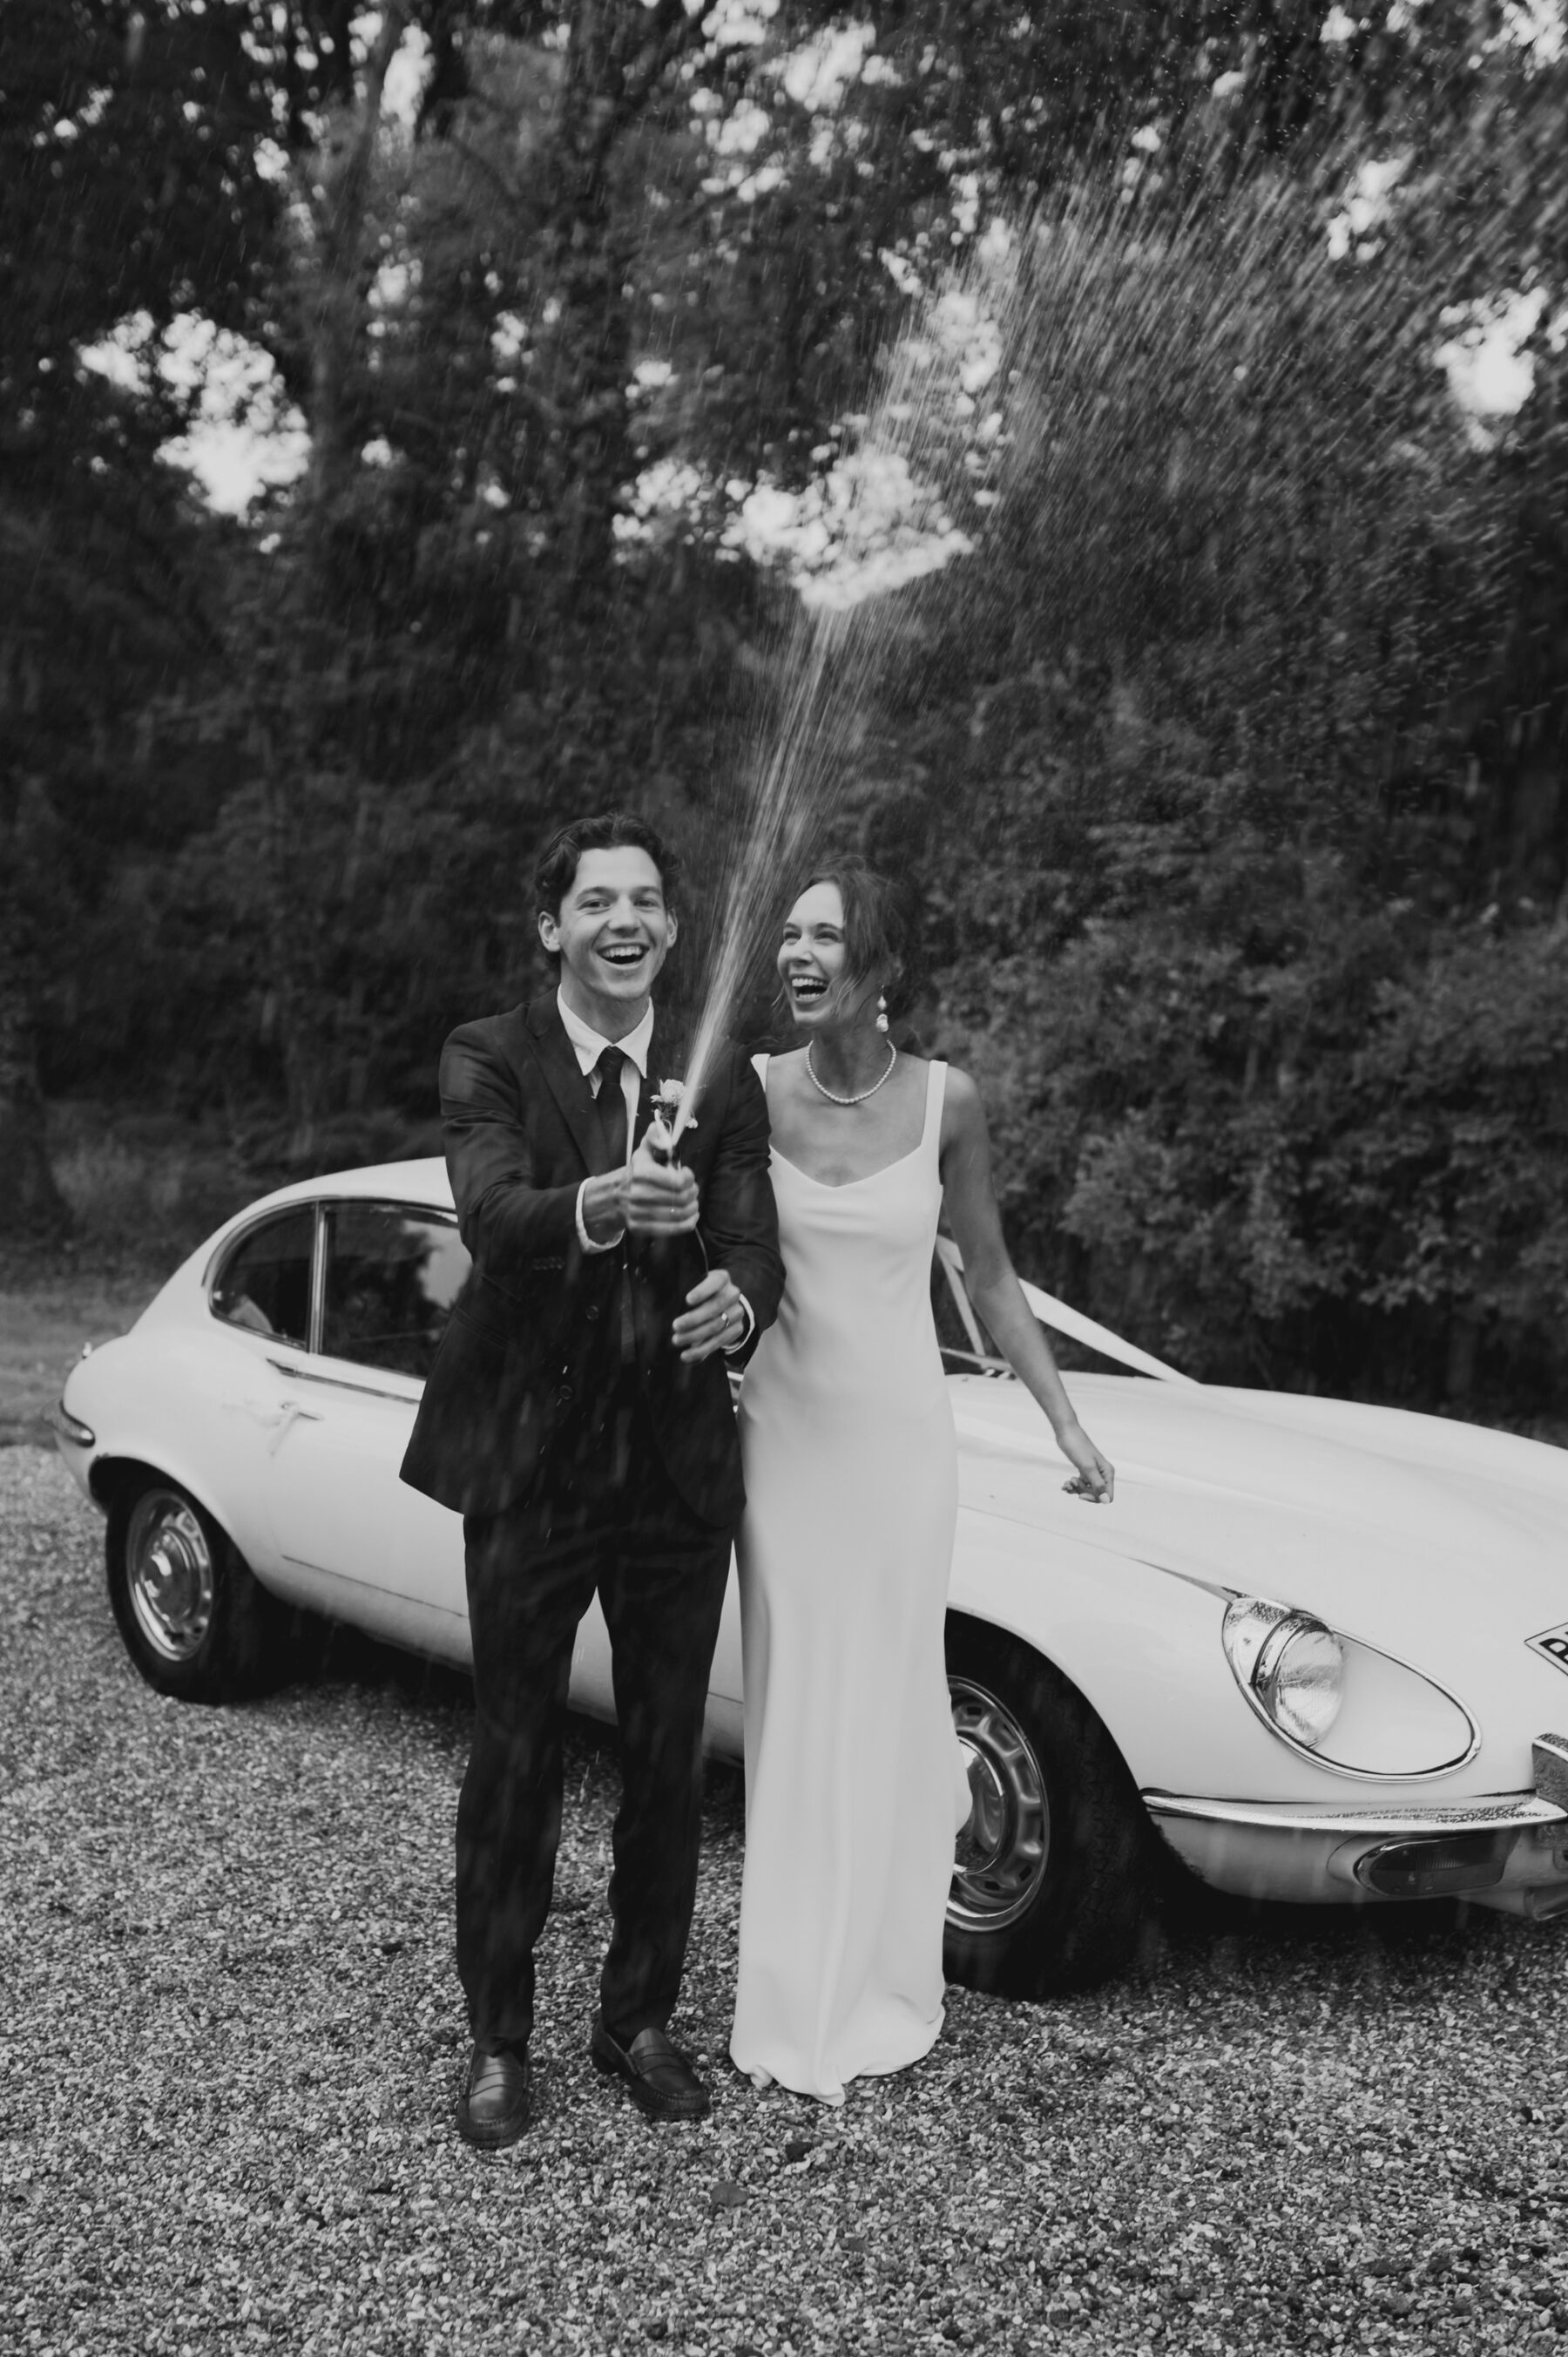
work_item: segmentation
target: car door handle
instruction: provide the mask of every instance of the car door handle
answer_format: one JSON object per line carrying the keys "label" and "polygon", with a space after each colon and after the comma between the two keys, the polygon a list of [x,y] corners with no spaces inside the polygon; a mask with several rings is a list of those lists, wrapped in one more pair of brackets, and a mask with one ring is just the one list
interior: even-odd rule
{"label": "car door handle", "polygon": [[275,1455],[282,1441],[295,1421],[323,1421],[320,1414],[291,1399],[271,1400],[246,1398],[224,1403],[231,1412],[244,1413],[271,1434],[268,1445],[268,1455]]}

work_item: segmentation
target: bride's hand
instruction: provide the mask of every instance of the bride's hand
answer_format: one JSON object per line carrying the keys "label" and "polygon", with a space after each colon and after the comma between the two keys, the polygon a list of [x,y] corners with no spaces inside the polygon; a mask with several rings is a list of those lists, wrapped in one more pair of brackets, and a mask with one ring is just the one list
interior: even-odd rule
{"label": "bride's hand", "polygon": [[1115,1469],[1095,1448],[1080,1426],[1075,1426],[1057,1436],[1058,1446],[1076,1469],[1076,1479],[1064,1486],[1069,1493],[1083,1496],[1092,1503],[1113,1502]]}

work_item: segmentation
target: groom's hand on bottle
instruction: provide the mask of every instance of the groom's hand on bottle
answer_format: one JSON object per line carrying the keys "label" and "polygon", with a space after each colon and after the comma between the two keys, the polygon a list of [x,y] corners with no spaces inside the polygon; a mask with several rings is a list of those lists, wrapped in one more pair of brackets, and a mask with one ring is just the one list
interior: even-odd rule
{"label": "groom's hand on bottle", "polygon": [[688,1232],[696,1228],[699,1215],[698,1186],[693,1174],[687,1168],[660,1157],[646,1135],[621,1178],[624,1193],[624,1224],[630,1232],[647,1235],[667,1235]]}
{"label": "groom's hand on bottle", "polygon": [[693,1231],[699,1220],[697,1182],[689,1169],[660,1157],[644,1142],[625,1168],[585,1180],[581,1195],[581,1214],[585,1233],[593,1243],[605,1248],[617,1243],[625,1232],[668,1236]]}

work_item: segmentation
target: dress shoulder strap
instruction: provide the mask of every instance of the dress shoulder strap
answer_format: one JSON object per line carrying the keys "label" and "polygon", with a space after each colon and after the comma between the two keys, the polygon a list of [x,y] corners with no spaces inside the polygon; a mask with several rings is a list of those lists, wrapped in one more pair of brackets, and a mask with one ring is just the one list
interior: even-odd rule
{"label": "dress shoulder strap", "polygon": [[921,1151],[933,1150],[940,1146],[941,1118],[945,1096],[945,1084],[948,1069],[947,1062],[933,1060],[929,1067],[926,1113],[921,1142]]}

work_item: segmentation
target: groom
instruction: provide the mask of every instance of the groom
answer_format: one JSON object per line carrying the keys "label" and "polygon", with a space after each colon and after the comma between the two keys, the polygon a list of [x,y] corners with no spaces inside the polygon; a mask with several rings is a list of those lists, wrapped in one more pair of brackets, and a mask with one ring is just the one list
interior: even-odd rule
{"label": "groom", "polygon": [[677,1996],[696,1888],[704,1696],[744,1491],[725,1362],[775,1318],[784,1278],[769,1178],[766,1100],[749,1062],[728,1042],[717,1050],[675,1164],[661,1163],[645,1139],[660,1077],[680,1070],[666,1046],[654,1054],[651,989],[676,936],[676,861],[652,826],[621,813],[574,822],[546,848],[536,875],[540,937],[560,976],[557,989],[508,1014],[462,1025],[446,1042],[439,1077],[446,1156],[463,1237],[476,1264],[440,1347],[402,1469],[405,1481],[463,1513],[477,1717],[456,1826],[456,1947],[474,2044],[456,2124],[470,2143],[510,2144],[527,2126],[535,1943],[547,1916],[562,1812],[562,1723],[576,1626],[597,1591],[610,1635],[623,1771],[609,1896],[613,1924],[589,2051],[653,2120],[696,2118],[708,2110],[708,2091],[665,2033]]}

